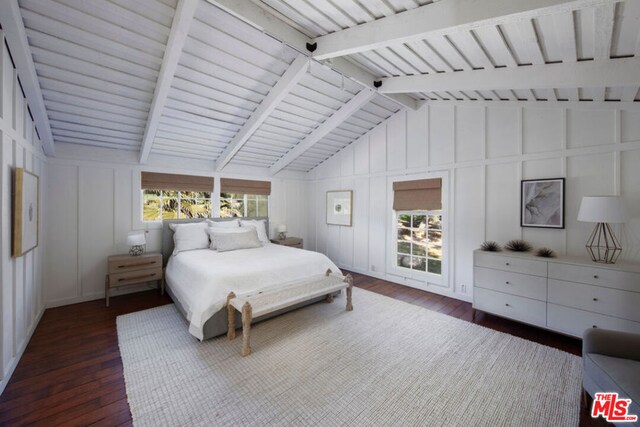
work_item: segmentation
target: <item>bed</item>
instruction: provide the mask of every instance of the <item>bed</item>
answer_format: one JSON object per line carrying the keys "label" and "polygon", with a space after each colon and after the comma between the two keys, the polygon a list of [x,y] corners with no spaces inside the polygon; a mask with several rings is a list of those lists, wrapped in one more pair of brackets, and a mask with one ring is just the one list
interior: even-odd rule
{"label": "bed", "polygon": [[[166,263],[165,276],[167,291],[180,311],[189,323],[189,332],[201,341],[227,333],[227,312],[225,306],[227,294],[232,291],[238,294],[286,286],[311,277],[323,275],[328,269],[335,273],[341,274],[336,265],[323,254],[269,243],[263,247],[225,252],[218,252],[208,249],[200,249],[178,253],[173,257],[173,232],[168,225],[175,223],[182,223],[204,221],[200,219],[192,220],[169,220],[163,222],[162,249],[164,259]],[[326,300],[324,296],[254,319],[254,323],[316,302]],[[241,319],[237,319],[236,327],[241,327]],[[211,219],[217,221],[227,221],[232,219]]]}

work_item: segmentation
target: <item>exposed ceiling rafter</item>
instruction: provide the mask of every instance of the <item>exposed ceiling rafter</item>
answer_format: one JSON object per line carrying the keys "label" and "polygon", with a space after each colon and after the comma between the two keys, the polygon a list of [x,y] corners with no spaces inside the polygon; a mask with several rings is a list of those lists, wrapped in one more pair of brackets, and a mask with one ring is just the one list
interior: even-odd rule
{"label": "exposed ceiling rafter", "polygon": [[153,98],[147,121],[140,151],[140,163],[145,163],[148,159],[168,95],[189,30],[193,18],[198,5],[198,0],[179,0],[173,20],[168,40],[155,89]]}
{"label": "exposed ceiling rafter", "polygon": [[307,72],[309,63],[309,58],[304,55],[300,54],[296,58],[252,114],[218,158],[216,165],[216,171],[221,171],[269,116],[278,105],[284,98],[297,84]]}
{"label": "exposed ceiling rafter", "polygon": [[16,68],[23,89],[39,135],[45,154],[49,156],[55,156],[54,141],[35,66],[32,56],[19,6],[17,0],[2,0],[0,4],[0,22]]}
{"label": "exposed ceiling rafter", "polygon": [[607,61],[585,61],[569,63],[523,66],[516,68],[504,68],[489,70],[479,70],[464,72],[395,77],[383,79],[382,87],[378,91],[385,93],[399,93],[479,90],[511,90],[581,88],[597,88],[615,86],[624,86],[635,87],[640,86],[640,58],[621,58]]}
{"label": "exposed ceiling rafter", "polygon": [[[210,3],[222,9],[288,45],[302,53],[308,53],[307,46],[310,40],[307,36],[284,21],[269,13],[250,1],[226,0],[206,0]],[[333,58],[328,65],[345,76],[370,89],[374,89],[373,82],[379,78],[345,58]],[[407,95],[383,95],[387,98],[402,106],[415,110],[419,108],[422,103]]]}
{"label": "exposed ceiling rafter", "polygon": [[338,57],[424,39],[429,36],[446,34],[448,32],[467,31],[481,26],[494,25],[521,20],[531,19],[538,16],[565,12],[587,7],[617,3],[622,0],[487,0],[483,1],[471,0],[446,0],[427,5],[318,37],[313,40],[317,47],[313,54],[314,58],[320,60]]}
{"label": "exposed ceiling rafter", "polygon": [[270,168],[272,175],[276,174],[296,159],[335,129],[375,97],[378,94],[373,90],[366,88],[357,94],[349,101],[341,107],[312,132],[281,158]]}

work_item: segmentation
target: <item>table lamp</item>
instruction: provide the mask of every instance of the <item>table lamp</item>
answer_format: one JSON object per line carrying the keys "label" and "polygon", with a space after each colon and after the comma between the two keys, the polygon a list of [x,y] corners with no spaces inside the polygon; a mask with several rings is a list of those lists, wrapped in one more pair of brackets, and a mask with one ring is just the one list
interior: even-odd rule
{"label": "table lamp", "polygon": [[286,239],[286,235],[287,229],[286,225],[278,225],[276,229],[276,230],[279,234],[279,239],[282,240]]}
{"label": "table lamp", "polygon": [[582,200],[578,215],[577,221],[597,223],[585,246],[591,258],[595,262],[599,262],[611,264],[615,263],[622,252],[622,248],[610,225],[613,223],[624,223],[627,219],[627,215],[623,199],[618,196],[585,196]]}
{"label": "table lamp", "polygon": [[143,254],[144,250],[144,245],[146,244],[145,233],[143,232],[132,232],[127,235],[127,244],[131,247],[128,253],[132,256],[138,256]]}

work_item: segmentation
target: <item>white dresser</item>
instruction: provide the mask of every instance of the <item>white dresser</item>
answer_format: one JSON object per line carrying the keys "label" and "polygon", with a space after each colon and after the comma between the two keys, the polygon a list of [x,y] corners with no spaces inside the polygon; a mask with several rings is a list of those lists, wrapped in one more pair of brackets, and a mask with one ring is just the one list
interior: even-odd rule
{"label": "white dresser", "polygon": [[483,311],[581,338],[586,329],[595,327],[640,333],[640,265],[628,263],[609,265],[594,263],[587,259],[566,257],[552,258],[541,258],[533,255],[509,252],[488,252],[477,250],[474,254],[474,284],[473,309]]}

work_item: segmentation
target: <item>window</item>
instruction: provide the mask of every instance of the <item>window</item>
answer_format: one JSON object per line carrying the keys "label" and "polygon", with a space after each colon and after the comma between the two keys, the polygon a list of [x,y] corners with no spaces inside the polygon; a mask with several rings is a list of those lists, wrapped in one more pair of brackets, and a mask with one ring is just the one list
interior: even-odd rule
{"label": "window", "polygon": [[442,275],[442,216],[441,211],[401,211],[396,213],[396,245],[397,267],[438,275]]}
{"label": "window", "polygon": [[209,218],[211,215],[211,192],[182,191],[162,190],[154,190],[146,189],[142,190],[143,208],[143,221],[156,221],[170,219],[195,218]]}
{"label": "window", "polygon": [[268,195],[250,194],[228,193],[221,193],[220,198],[220,217],[257,217],[268,216]]}

